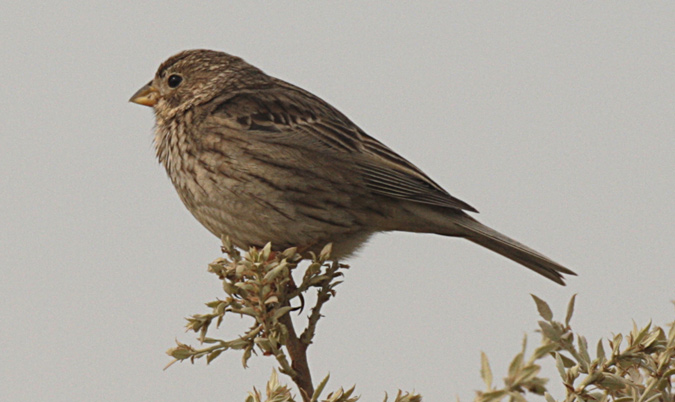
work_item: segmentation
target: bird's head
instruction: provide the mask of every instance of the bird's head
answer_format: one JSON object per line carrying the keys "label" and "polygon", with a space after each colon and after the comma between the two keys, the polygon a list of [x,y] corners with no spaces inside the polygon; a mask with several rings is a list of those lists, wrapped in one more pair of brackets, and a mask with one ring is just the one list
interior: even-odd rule
{"label": "bird's head", "polygon": [[169,118],[201,104],[205,103],[220,95],[225,95],[229,92],[249,87],[254,88],[264,86],[269,83],[270,79],[266,74],[237,57],[221,52],[200,49],[183,51],[171,57],[161,64],[152,80],[140,89],[130,98],[130,102],[153,107],[159,118]]}

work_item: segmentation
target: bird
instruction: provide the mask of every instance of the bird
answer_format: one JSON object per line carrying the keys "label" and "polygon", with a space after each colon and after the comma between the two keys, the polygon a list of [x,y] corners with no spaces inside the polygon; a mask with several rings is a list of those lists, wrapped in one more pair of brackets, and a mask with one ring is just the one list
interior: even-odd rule
{"label": "bird", "polygon": [[169,58],[160,65],[153,79],[131,96],[130,102],[154,108],[156,122],[154,137],[156,156],[165,169],[184,205],[203,226],[218,237],[229,236],[233,244],[240,248],[261,247],[270,242],[276,251],[296,246],[301,253],[319,253],[325,244],[333,243],[331,258],[341,261],[354,254],[374,233],[396,231],[427,233],[463,238],[508,258],[561,285],[565,285],[564,275],[577,275],[561,264],[481,223],[469,214],[478,212],[474,207],[450,194],[415,165],[364,131],[333,106],[312,93],[269,75],[238,57],[216,50],[197,49],[183,51]]}

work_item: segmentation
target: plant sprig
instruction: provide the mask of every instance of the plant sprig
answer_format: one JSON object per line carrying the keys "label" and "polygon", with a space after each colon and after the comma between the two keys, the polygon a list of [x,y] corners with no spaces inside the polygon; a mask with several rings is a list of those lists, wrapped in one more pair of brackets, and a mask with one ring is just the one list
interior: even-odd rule
{"label": "plant sprig", "polygon": [[650,323],[639,329],[634,322],[633,328],[627,335],[617,334],[607,341],[609,352],[605,351],[603,339],[598,341],[594,357],[590,352],[587,339],[571,329],[570,322],[574,311],[575,295],[570,300],[564,322],[554,321],[552,311],[546,302],[533,295],[537,309],[543,320],[539,322],[539,331],[542,337],[541,345],[525,361],[526,337],[521,351],[510,364],[504,387],[494,388],[492,384],[492,373],[486,355],[482,354],[482,365],[481,374],[487,389],[478,393],[474,401],[485,402],[499,401],[508,396],[511,401],[526,401],[525,394],[529,392],[539,395],[545,395],[547,402],[556,402],[546,387],[548,380],[538,376],[541,367],[536,362],[548,356],[555,358],[555,364],[566,391],[565,402],[671,402],[675,401],[673,382],[675,375],[675,323],[671,323],[667,336],[665,330]]}

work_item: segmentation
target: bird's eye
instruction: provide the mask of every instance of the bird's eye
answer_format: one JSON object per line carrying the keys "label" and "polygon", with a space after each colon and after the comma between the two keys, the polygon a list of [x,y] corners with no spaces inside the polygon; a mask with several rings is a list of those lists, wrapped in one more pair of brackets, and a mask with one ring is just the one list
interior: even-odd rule
{"label": "bird's eye", "polygon": [[170,88],[176,88],[181,83],[183,79],[180,75],[173,74],[169,76],[167,81]]}

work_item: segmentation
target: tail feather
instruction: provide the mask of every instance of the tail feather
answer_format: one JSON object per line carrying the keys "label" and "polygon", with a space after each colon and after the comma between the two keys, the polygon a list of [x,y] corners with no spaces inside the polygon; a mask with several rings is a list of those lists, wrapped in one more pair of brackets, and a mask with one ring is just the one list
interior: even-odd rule
{"label": "tail feather", "polygon": [[553,281],[564,286],[565,284],[563,274],[572,275],[576,275],[576,273],[561,265],[553,261],[547,257],[528,247],[465,215],[465,219],[461,219],[455,223],[467,231],[462,235],[469,240],[516,262]]}

